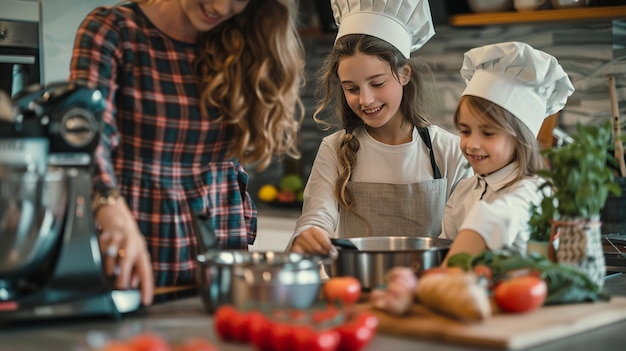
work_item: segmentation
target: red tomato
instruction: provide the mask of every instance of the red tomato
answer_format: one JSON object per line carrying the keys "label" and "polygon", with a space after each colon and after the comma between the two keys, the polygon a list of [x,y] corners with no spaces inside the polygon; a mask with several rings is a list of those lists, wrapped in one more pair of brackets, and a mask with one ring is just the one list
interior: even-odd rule
{"label": "red tomato", "polygon": [[130,339],[127,343],[136,351],[171,351],[171,348],[167,342],[159,336],[155,334],[151,333],[143,333],[135,336]]}
{"label": "red tomato", "polygon": [[186,340],[175,348],[174,351],[219,351],[213,344],[206,340],[199,338],[192,338]]}
{"label": "red tomato", "polygon": [[498,307],[502,310],[506,312],[518,313],[531,311],[542,306],[546,298],[548,290],[546,282],[540,278],[534,275],[528,275],[515,277],[502,281],[495,287],[493,296]]}
{"label": "red tomato", "polygon": [[230,332],[230,340],[243,343],[247,343],[249,340],[249,329],[251,313],[260,313],[258,312],[246,312],[237,310],[237,312],[230,319],[228,323]]}
{"label": "red tomato", "polygon": [[327,300],[333,303],[338,301],[344,304],[352,304],[358,301],[361,293],[361,286],[360,282],[357,278],[350,276],[341,276],[339,277],[330,277],[323,285],[323,293]]}
{"label": "red tomato", "polygon": [[338,350],[343,351],[357,351],[362,349],[370,343],[374,336],[378,325],[378,320],[376,316],[366,311],[359,311],[354,314],[343,324],[336,327],[336,330],[339,331],[340,339]]}
{"label": "red tomato", "polygon": [[340,333],[335,329],[316,330],[309,326],[302,325],[293,328],[293,350],[298,351],[336,351],[340,341]]}
{"label": "red tomato", "polygon": [[374,336],[375,331],[363,324],[350,321],[337,327],[336,329],[339,333],[340,339],[338,350],[343,351],[357,351],[362,349],[370,343]]}
{"label": "red tomato", "polygon": [[214,318],[214,328],[218,335],[223,339],[229,341],[234,340],[235,336],[232,327],[232,321],[239,313],[235,307],[231,305],[222,305],[215,311]]}
{"label": "red tomato", "polygon": [[353,320],[358,324],[364,325],[365,326],[375,331],[377,330],[378,324],[379,322],[377,317],[373,314],[366,311],[361,311],[356,313],[357,314],[353,316],[351,320]]}
{"label": "red tomato", "polygon": [[248,339],[251,344],[255,346],[257,350],[263,351],[267,351],[271,350],[270,338],[269,336],[271,328],[272,328],[273,322],[264,315],[260,313],[258,315],[256,314],[250,316],[250,320],[248,328]]}
{"label": "red tomato", "polygon": [[293,329],[295,328],[288,324],[282,323],[273,323],[269,331],[269,339],[270,349],[274,351],[290,351],[293,344]]}

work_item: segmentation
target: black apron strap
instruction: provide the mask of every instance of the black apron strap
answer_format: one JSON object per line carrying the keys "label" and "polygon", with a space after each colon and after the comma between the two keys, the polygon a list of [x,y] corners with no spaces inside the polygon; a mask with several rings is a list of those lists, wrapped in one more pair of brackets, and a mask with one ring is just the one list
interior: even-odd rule
{"label": "black apron strap", "polygon": [[428,149],[429,149],[431,164],[434,174],[434,179],[441,179],[441,174],[436,162],[428,129],[426,128],[418,128],[418,131],[420,136],[425,143]]}

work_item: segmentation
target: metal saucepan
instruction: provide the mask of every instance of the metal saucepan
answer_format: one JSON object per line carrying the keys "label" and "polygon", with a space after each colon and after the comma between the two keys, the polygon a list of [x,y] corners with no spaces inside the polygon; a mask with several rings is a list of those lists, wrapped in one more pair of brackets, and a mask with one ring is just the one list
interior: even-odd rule
{"label": "metal saucepan", "polygon": [[310,308],[317,300],[321,283],[320,270],[320,264],[329,262],[318,257],[294,253],[268,251],[264,252],[250,252],[242,250],[213,250],[197,256],[198,266],[196,272],[197,281],[201,298],[206,311],[213,314],[220,305],[231,304],[238,308],[244,309],[251,307],[263,306],[269,308]]}
{"label": "metal saucepan", "polygon": [[385,284],[384,276],[387,271],[396,266],[410,267],[418,277],[425,270],[440,265],[448,251],[452,242],[451,240],[426,237],[360,237],[347,239],[354,244],[357,249],[350,249],[345,246],[339,247],[337,258],[325,267],[330,277],[337,276],[355,276],[361,283],[364,291],[368,291],[374,288]]}

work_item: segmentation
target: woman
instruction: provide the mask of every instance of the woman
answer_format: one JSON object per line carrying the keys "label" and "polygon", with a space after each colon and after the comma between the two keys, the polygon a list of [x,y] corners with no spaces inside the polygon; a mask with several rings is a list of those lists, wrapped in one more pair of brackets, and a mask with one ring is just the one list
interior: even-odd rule
{"label": "woman", "polygon": [[151,304],[154,287],[193,284],[197,250],[192,228],[194,215],[201,214],[209,219],[204,223],[217,235],[219,248],[245,249],[255,241],[257,211],[247,191],[248,176],[242,165],[254,164],[260,169],[266,168],[274,155],[299,156],[294,144],[298,128],[297,115],[303,115],[298,91],[303,79],[303,50],[295,26],[293,2],[285,0],[138,0],[116,6],[95,8],[85,19],[78,30],[72,59],[70,79],[83,79],[95,84],[106,97],[107,103],[100,144],[96,152],[93,183],[95,217],[101,229],[99,241],[107,274],[113,274],[118,266],[115,288],[141,287],[143,304]]}

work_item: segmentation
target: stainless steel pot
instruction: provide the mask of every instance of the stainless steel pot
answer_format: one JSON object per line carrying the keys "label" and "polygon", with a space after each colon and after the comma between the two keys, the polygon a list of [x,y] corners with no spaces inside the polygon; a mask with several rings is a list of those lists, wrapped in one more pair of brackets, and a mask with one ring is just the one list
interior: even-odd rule
{"label": "stainless steel pot", "polygon": [[198,267],[197,271],[197,280],[201,296],[205,309],[210,313],[214,313],[220,305],[231,304],[242,309],[262,306],[266,308],[295,308],[302,309],[310,307],[317,301],[321,285],[320,266],[323,261],[318,257],[294,253],[278,252],[249,252],[241,250],[220,251],[216,250],[211,250],[197,256]]}
{"label": "stainless steel pot", "polygon": [[368,291],[374,288],[385,284],[384,276],[387,271],[396,266],[410,267],[418,277],[424,270],[434,267],[439,266],[447,253],[451,244],[451,240],[426,237],[379,237],[364,237],[347,239],[355,245],[356,249],[351,249],[344,247],[338,248],[338,257],[325,267],[330,277],[337,276],[354,276],[361,282],[363,290]]}

